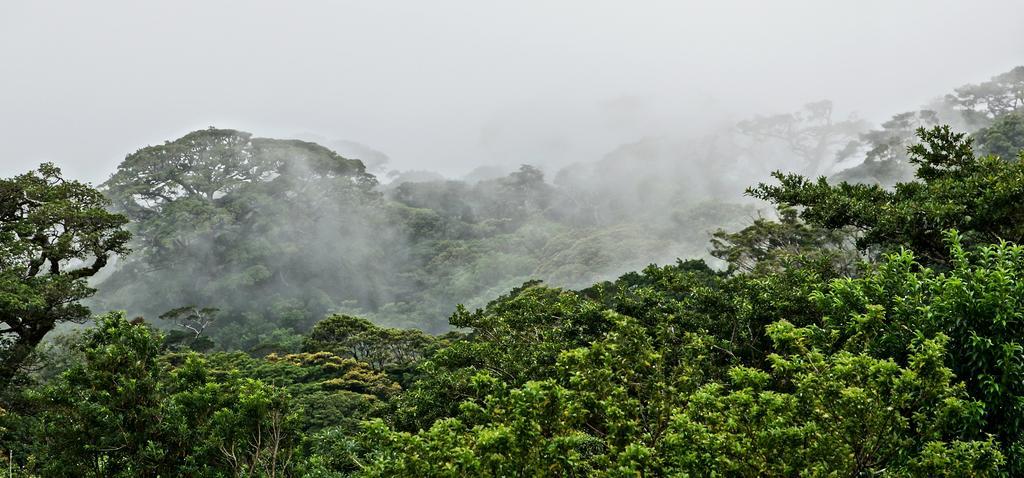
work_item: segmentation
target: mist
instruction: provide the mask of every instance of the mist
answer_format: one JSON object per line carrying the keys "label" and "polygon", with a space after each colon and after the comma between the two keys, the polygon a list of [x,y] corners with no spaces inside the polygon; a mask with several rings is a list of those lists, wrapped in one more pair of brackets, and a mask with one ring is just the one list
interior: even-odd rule
{"label": "mist", "polygon": [[961,85],[983,82],[1020,64],[1024,43],[1012,22],[1024,8],[1005,2],[978,7],[955,2],[864,3],[837,7],[795,2],[648,3],[628,8],[608,1],[484,6],[475,1],[419,4],[307,3],[287,8],[268,2],[148,6],[119,2],[51,8],[26,2],[9,4],[0,20],[0,102],[0,174],[14,175],[51,160],[70,177],[95,183],[132,222],[134,254],[92,281],[99,291],[90,303],[96,310],[123,310],[152,319],[181,306],[218,307],[225,317],[212,335],[224,349],[259,350],[270,340],[280,346],[331,313],[348,312],[384,324],[443,334],[458,303],[475,309],[527,281],[540,280],[557,287],[582,288],[655,264],[698,257],[720,267],[708,242],[715,231],[734,231],[775,211],[744,196],[744,190],[779,170],[890,185],[914,175],[903,153],[916,127],[947,123],[970,133],[990,125],[994,116],[979,110],[970,122],[961,113],[978,105],[945,98]]}
{"label": "mist", "polygon": [[1024,41],[1022,0],[708,1],[254,1],[98,2],[0,0],[0,466],[10,477],[235,476],[1024,476]]}
{"label": "mist", "polygon": [[618,147],[648,137],[687,137],[754,114],[790,111],[809,101],[831,98],[837,111],[881,123],[893,112],[914,108],[954,86],[981,81],[1018,63],[1024,56],[1024,39],[1016,25],[1024,12],[1021,2],[857,2],[843,5],[809,1],[751,2],[647,2],[626,6],[617,2],[521,2],[495,5],[469,1],[415,2],[176,2],[162,5],[131,2],[8,2],[0,6],[0,175],[17,174],[43,161],[54,161],[70,175],[97,183],[104,181],[128,152],[213,125],[278,138],[317,136],[331,142],[353,142],[386,155],[390,170],[433,170],[457,178],[483,165],[511,169],[528,162],[552,174],[567,164],[597,160]]}

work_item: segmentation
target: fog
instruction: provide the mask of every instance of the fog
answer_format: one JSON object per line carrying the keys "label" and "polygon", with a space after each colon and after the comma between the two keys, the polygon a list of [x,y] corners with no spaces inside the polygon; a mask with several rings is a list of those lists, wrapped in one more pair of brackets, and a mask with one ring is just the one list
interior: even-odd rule
{"label": "fog", "polygon": [[263,136],[320,138],[324,144],[354,145],[389,158],[388,169],[427,169],[458,177],[480,166],[531,163],[550,171],[574,162],[597,160],[620,145],[648,137],[677,136],[758,113],[793,111],[808,101],[831,98],[842,117],[853,112],[877,124],[893,113],[917,107],[956,86],[986,79],[1024,60],[1024,37],[1019,30],[1024,1],[903,1],[533,2],[436,1],[428,2],[37,2],[4,0],[0,10],[0,176],[22,172],[43,161],[57,162],[69,176],[102,183],[127,153],[209,126],[242,129]]}

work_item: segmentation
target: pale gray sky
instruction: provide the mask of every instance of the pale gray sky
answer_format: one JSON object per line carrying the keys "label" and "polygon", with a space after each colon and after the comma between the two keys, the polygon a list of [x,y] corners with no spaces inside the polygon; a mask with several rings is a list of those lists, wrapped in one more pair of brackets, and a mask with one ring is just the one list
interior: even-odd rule
{"label": "pale gray sky", "polygon": [[0,0],[0,175],[9,176],[45,161],[57,162],[70,176],[101,182],[127,153],[210,125],[243,129],[261,136],[284,137],[307,135],[362,143],[390,155],[393,167],[459,174],[482,164],[526,162],[553,165],[596,158],[616,145],[651,135],[675,134],[755,112],[787,111],[813,99],[832,98],[838,108],[878,121],[890,114],[914,108],[957,85],[983,80],[1024,62],[1024,1],[974,1],[896,0],[862,1],[529,1],[182,1],[151,2]]}

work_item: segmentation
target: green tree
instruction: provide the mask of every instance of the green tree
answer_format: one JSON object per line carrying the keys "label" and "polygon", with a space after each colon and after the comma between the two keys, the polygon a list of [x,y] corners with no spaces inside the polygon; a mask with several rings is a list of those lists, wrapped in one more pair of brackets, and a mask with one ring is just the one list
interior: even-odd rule
{"label": "green tree", "polygon": [[997,437],[1004,448],[1011,474],[1017,474],[1024,470],[1024,420],[1024,346],[1021,341],[1024,331],[1024,316],[1021,312],[1024,299],[1024,247],[1002,244],[982,246],[973,251],[965,251],[956,233],[947,233],[951,262],[948,269],[941,273],[916,263],[916,256],[908,251],[893,255],[872,273],[862,278],[833,281],[827,289],[815,294],[815,301],[825,317],[824,328],[839,339],[835,347],[907,364],[913,360],[907,356],[906,349],[921,337],[948,336],[948,367],[965,384],[970,396],[984,406],[986,431]]}
{"label": "green tree", "polygon": [[609,312],[608,319],[614,324],[602,339],[560,354],[552,377],[514,385],[488,370],[476,370],[470,383],[479,396],[463,401],[456,416],[442,419],[415,433],[390,430],[382,421],[369,424],[364,445],[347,448],[362,451],[357,458],[364,476],[790,476],[795,473],[826,476],[838,472],[853,476],[892,473],[897,475],[998,476],[1003,456],[997,444],[982,435],[982,404],[971,399],[945,364],[944,337],[914,342],[906,366],[864,354],[823,352],[807,339],[808,332],[781,321],[770,327],[776,349],[770,370],[741,366],[730,367],[722,382],[706,375],[711,343],[699,333],[679,331],[682,346],[670,346],[651,337],[649,330],[634,319]]}
{"label": "green tree", "polygon": [[371,186],[376,182],[359,160],[348,160],[319,145],[296,140],[278,140],[252,137],[250,133],[234,130],[211,128],[204,130],[198,130],[163,145],[145,147],[128,156],[119,166],[117,172],[103,185],[117,206],[135,219],[150,217],[177,200],[184,198],[197,198],[212,201],[248,184],[270,181],[282,174],[294,176],[343,176],[362,186]]}
{"label": "green tree", "polygon": [[249,133],[209,128],[160,145],[143,148],[127,157],[103,186],[116,208],[133,219],[135,255],[102,284],[99,304],[126,309],[137,315],[154,316],[187,303],[219,308],[218,320],[203,333],[223,348],[252,349],[266,343],[277,330],[305,331],[330,311],[341,309],[343,303],[374,310],[402,284],[402,277],[392,274],[403,262],[404,234],[381,203],[381,195],[373,190],[377,181],[358,160],[346,159],[319,145],[301,141],[252,137]]}
{"label": "green tree", "polygon": [[349,358],[343,358],[328,352],[287,354],[283,355],[271,354],[263,358],[252,358],[242,352],[210,354],[205,358],[220,381],[227,381],[233,374],[276,386],[285,391],[292,397],[289,404],[296,414],[295,426],[304,433],[313,433],[325,428],[342,429],[351,434],[358,429],[359,420],[381,416],[389,400],[401,391],[401,387],[387,375],[371,368],[368,364]]}
{"label": "green tree", "polygon": [[772,356],[772,371],[738,367],[731,370],[728,383],[709,383],[693,394],[673,421],[663,451],[667,469],[702,476],[791,476],[795,474],[814,476],[999,476],[1003,457],[996,443],[989,439],[976,439],[981,420],[981,403],[970,400],[950,370],[945,367],[944,339],[924,340],[912,344],[908,364],[902,367],[893,361],[860,354],[841,353],[830,355],[809,347],[804,333],[784,321],[772,326],[772,337],[784,350]]}
{"label": "green tree", "polygon": [[782,206],[800,208],[800,218],[809,225],[832,230],[850,229],[855,235],[857,245],[864,251],[872,252],[897,250],[901,246],[911,249],[926,263],[943,264],[950,260],[942,235],[944,230],[955,229],[960,231],[966,244],[983,244],[1004,240],[1016,242],[1024,240],[1024,210],[1019,206],[1024,200],[1024,163],[1004,161],[993,156],[975,157],[971,138],[943,126],[917,132],[921,142],[909,149],[910,161],[917,166],[916,181],[897,184],[892,191],[876,185],[841,183],[833,185],[823,178],[815,181],[793,174],[773,173],[779,185],[762,184],[747,191],[750,195]]}
{"label": "green tree", "polygon": [[160,391],[162,370],[158,360],[160,342],[146,326],[130,324],[120,315],[111,315],[99,319],[95,328],[85,336],[79,346],[82,359],[42,393],[47,403],[40,426],[40,466],[44,475],[74,474],[80,476],[119,476],[146,475],[165,466],[164,450],[157,445],[162,441]]}
{"label": "green tree", "polygon": [[286,391],[237,374],[218,375],[205,360],[192,353],[176,366],[162,356],[163,338],[143,323],[127,321],[120,313],[100,317],[78,346],[83,359],[39,391],[35,393],[37,424],[33,439],[34,469],[43,476],[124,477],[149,476],[287,476],[297,438],[294,432],[295,415],[290,410]]}
{"label": "green tree", "polygon": [[211,349],[214,345],[211,339],[203,334],[216,320],[219,309],[210,307],[201,308],[194,306],[186,306],[173,309],[160,315],[159,319],[176,324],[186,330],[172,330],[167,335],[165,341],[173,346],[185,346],[197,351],[205,351]]}
{"label": "green tree", "polygon": [[805,263],[825,261],[833,265],[837,273],[850,274],[860,257],[852,247],[852,238],[843,231],[830,230],[811,226],[800,221],[796,209],[784,208],[779,211],[779,221],[762,218],[755,219],[754,223],[737,232],[731,233],[721,230],[714,233],[711,242],[711,255],[726,262],[730,272],[755,272],[763,274],[789,267],[799,267],[800,263]]}
{"label": "green tree", "polygon": [[565,349],[577,347],[597,338],[601,330],[610,324],[601,314],[599,305],[572,292],[540,286],[537,282],[529,282],[494,301],[482,309],[472,312],[460,306],[450,319],[453,326],[471,329],[467,339],[453,341],[450,345],[439,350],[420,366],[420,380],[398,400],[398,408],[394,418],[401,428],[414,429],[427,427],[438,418],[453,416],[464,399],[486,395],[481,388],[473,385],[473,376],[480,370],[485,370],[505,383],[519,385],[531,380],[540,380],[552,376],[558,354]]}
{"label": "green tree", "polygon": [[916,131],[920,128],[930,128],[939,124],[939,118],[936,112],[929,109],[898,114],[882,124],[880,128],[863,133],[855,140],[850,142],[837,154],[840,160],[863,154],[864,159],[862,163],[833,175],[834,180],[870,184],[877,184],[887,187],[913,179],[914,167],[907,150],[917,139]]}
{"label": "green tree", "polygon": [[1024,66],[1019,66],[1009,71],[995,76],[988,81],[977,84],[966,85],[956,89],[955,93],[947,96],[947,101],[960,110],[968,124],[977,127],[987,126],[1001,116],[1018,111],[1024,107]]}
{"label": "green tree", "polygon": [[127,254],[130,235],[123,227],[128,222],[124,216],[108,212],[105,207],[109,204],[102,194],[87,184],[63,178],[59,168],[49,163],[40,166],[38,170],[0,181],[0,325],[0,382],[8,383],[47,333],[61,322],[81,322],[88,318],[89,310],[79,302],[96,292],[85,281],[107,265],[112,256]]}
{"label": "green tree", "polygon": [[1014,113],[997,117],[991,125],[976,132],[973,137],[980,153],[987,155],[994,155],[1008,161],[1017,160],[1024,149],[1024,113]]}
{"label": "green tree", "polygon": [[379,327],[364,319],[342,314],[335,314],[317,323],[304,341],[303,350],[307,352],[327,351],[342,357],[349,357],[369,364],[378,370],[396,366],[400,367],[409,365],[423,357],[432,343],[431,337],[418,330]]}

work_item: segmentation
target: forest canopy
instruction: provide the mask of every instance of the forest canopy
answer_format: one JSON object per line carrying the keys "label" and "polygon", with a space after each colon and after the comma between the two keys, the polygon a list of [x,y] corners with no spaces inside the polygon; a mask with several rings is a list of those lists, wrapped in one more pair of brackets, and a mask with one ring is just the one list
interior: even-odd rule
{"label": "forest canopy", "polygon": [[[129,154],[107,182],[96,187],[67,178],[52,164],[0,182],[0,459],[13,476],[135,477],[140,476],[1013,476],[1024,474],[1024,139],[1021,133],[1023,66],[981,84],[964,86],[923,109],[898,114],[875,129],[856,118],[833,118],[832,102],[820,101],[786,113],[749,118],[719,135],[737,148],[691,150],[715,158],[707,182],[662,155],[672,147],[654,140],[625,145],[598,162],[571,166],[552,176],[532,165],[488,177],[460,180],[435,178],[383,183],[360,162],[312,142],[263,138],[235,130],[209,128]],[[793,168],[756,181],[771,163],[738,152],[752,149],[791,158]]]}

